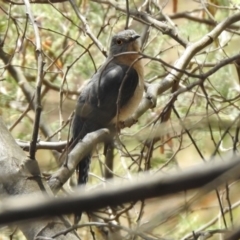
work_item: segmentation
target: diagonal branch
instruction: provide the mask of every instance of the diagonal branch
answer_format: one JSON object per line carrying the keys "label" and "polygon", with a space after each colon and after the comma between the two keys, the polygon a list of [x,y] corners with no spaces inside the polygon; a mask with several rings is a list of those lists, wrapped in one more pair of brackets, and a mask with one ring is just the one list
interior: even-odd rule
{"label": "diagonal branch", "polygon": [[177,69],[181,70],[185,70],[193,57],[199,52],[211,44],[226,28],[240,20],[240,13],[238,12],[219,23],[214,29],[199,40],[194,43],[187,45],[186,49],[182,55],[174,65],[174,68],[170,72],[161,82],[149,85],[147,89],[147,94],[143,99],[138,109],[132,117],[125,122],[125,126],[130,126],[144,113],[150,108],[155,107],[158,96],[164,92],[169,89],[175,84],[179,82],[183,75],[183,71],[178,71]]}
{"label": "diagonal branch", "polygon": [[[36,193],[32,198],[29,196],[16,199],[7,199],[0,204],[0,224],[5,224],[17,221],[46,216],[52,216],[62,214],[67,214],[79,211],[92,211],[109,206],[114,206],[133,201],[136,201],[159,196],[163,196],[192,189],[203,187],[203,192],[213,190],[218,186],[230,181],[239,177],[240,165],[239,155],[234,157],[226,157],[225,161],[220,161],[217,159],[206,164],[201,164],[190,169],[179,172],[173,173],[170,175],[156,174],[150,177],[149,173],[145,173],[124,183],[110,181],[108,186],[105,185],[100,188],[90,192],[83,191],[83,187],[72,195],[67,197],[51,198],[47,198],[42,195],[36,197]],[[5,177],[1,175],[1,183]],[[204,186],[207,184],[206,190],[204,191]]]}

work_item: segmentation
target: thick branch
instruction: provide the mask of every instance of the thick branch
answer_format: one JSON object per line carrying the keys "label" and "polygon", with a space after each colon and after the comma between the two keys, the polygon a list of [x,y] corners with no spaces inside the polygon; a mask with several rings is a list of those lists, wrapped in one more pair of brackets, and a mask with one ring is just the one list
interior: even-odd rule
{"label": "thick branch", "polygon": [[82,141],[77,144],[74,148],[68,155],[67,157],[65,154],[66,159],[61,167],[57,172],[53,174],[49,181],[49,186],[51,187],[52,191],[57,192],[62,186],[71,176],[75,170],[80,161],[90,152],[92,151],[96,144],[105,140],[110,137],[109,136],[109,131],[106,129],[100,129],[100,130],[87,134]]}
{"label": "thick branch", "polygon": [[202,50],[208,46],[228,27],[234,23],[240,20],[240,13],[237,13],[224,20],[215,27],[211,32],[207,34],[199,40],[194,43],[188,45],[186,49],[182,55],[174,65],[174,67],[168,75],[161,82],[149,85],[146,96],[143,99],[136,113],[129,119],[125,122],[125,126],[131,126],[146,110],[155,106],[156,105],[157,97],[164,92],[172,87],[175,83],[179,81],[183,75],[185,70],[192,59],[198,52]]}
{"label": "thick branch", "polygon": [[[32,161],[26,158],[26,156],[17,144],[3,123],[2,119],[0,117],[0,165],[1,163],[0,174],[1,178],[0,179],[0,193],[11,198],[16,200],[17,199],[12,197],[15,196],[26,195],[33,194],[39,193],[42,197],[44,193],[44,195],[53,196],[53,195],[47,184],[45,184],[42,180],[37,162],[38,161]],[[34,239],[39,236],[45,237],[49,237],[56,234],[60,231],[65,230],[70,226],[67,219],[57,217],[52,219],[44,220],[37,220],[28,224],[24,224],[18,225],[21,230],[28,239]],[[61,239],[79,239],[75,234],[71,232],[64,238],[61,235]],[[32,204],[36,199],[34,196]]]}
{"label": "thick branch", "polygon": [[83,188],[75,192],[74,195],[62,198],[47,198],[43,196],[36,197],[36,194],[32,199],[31,197],[3,201],[0,207],[2,211],[0,215],[0,224],[4,224],[16,221],[24,220],[32,218],[62,214],[67,214],[78,211],[90,211],[109,206],[114,206],[133,201],[176,193],[182,191],[198,188],[208,184],[205,190],[209,191],[215,189],[219,185],[239,177],[240,164],[239,155],[223,162],[222,160],[216,159],[208,164],[202,164],[190,169],[168,175],[156,174],[152,176],[148,174],[139,175],[139,176],[128,181],[123,184],[118,182],[110,182],[110,184],[99,189],[94,190],[94,192],[85,192]]}

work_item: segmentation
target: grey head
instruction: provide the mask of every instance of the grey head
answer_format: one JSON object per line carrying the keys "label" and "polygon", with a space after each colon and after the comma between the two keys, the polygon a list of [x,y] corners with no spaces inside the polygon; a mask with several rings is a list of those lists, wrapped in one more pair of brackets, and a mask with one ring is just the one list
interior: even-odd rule
{"label": "grey head", "polygon": [[113,36],[112,39],[110,47],[110,54],[108,55],[112,56],[120,53],[127,52],[132,52],[130,51],[139,52],[140,50],[140,44],[139,39],[140,35],[135,32],[135,31],[131,29],[127,29],[120,32]]}

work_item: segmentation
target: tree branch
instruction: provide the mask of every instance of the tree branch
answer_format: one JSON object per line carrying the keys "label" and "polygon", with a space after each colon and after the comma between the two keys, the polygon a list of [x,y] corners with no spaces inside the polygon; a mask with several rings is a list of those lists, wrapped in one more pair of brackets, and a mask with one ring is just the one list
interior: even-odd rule
{"label": "tree branch", "polygon": [[[240,167],[240,159],[238,155],[234,157],[226,157],[225,162],[215,159],[207,164],[201,164],[192,168],[178,172],[169,174],[171,175],[161,174],[149,175],[149,173],[142,174],[124,183],[117,181],[116,182],[110,181],[108,185],[94,190],[94,192],[88,192],[84,191],[84,188],[81,188],[72,195],[67,197],[51,198],[47,198],[42,195],[38,196],[34,195],[32,198],[28,197],[23,197],[16,199],[7,199],[0,204],[0,224],[5,224],[18,221],[46,216],[53,216],[61,214],[67,214],[79,211],[92,211],[109,206],[114,206],[133,201],[135,201],[172,194],[182,191],[203,187],[203,192],[213,190],[225,182],[228,182],[239,177]],[[205,184],[208,188],[204,188]],[[198,194],[196,198],[200,198]]]}
{"label": "tree branch", "polygon": [[[0,181],[1,185],[0,190],[1,195],[8,196],[12,199],[16,200],[18,196],[26,195],[24,196],[28,198],[30,194],[34,194],[38,193],[42,196],[44,195],[53,196],[53,195],[47,184],[42,180],[39,168],[37,162],[26,158],[25,154],[18,146],[13,138],[10,134],[0,117],[0,161],[1,165],[0,172]],[[60,231],[66,230],[71,226],[68,220],[61,217],[57,217],[46,220],[40,220],[33,222],[30,224],[18,224],[19,227],[26,237],[30,240],[34,239],[39,236],[44,237],[48,237],[56,234]],[[68,235],[60,239],[79,239],[74,232],[67,233]],[[11,212],[11,207],[7,210]],[[59,216],[61,214],[55,214]]]}

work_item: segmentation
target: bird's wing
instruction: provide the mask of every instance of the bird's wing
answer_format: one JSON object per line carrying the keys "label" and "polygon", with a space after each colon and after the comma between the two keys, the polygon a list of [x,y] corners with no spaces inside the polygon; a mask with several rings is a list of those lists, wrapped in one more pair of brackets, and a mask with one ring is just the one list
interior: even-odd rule
{"label": "bird's wing", "polygon": [[[94,131],[100,128],[106,127],[115,116],[117,112],[117,107],[119,109],[127,104],[133,95],[138,83],[139,78],[137,73],[135,69],[125,65],[121,65],[113,63],[111,63],[104,68],[102,66],[101,70],[96,73],[82,91],[78,101],[72,129],[73,139],[80,139],[84,137],[87,133]],[[119,107],[117,104],[118,101]]]}

